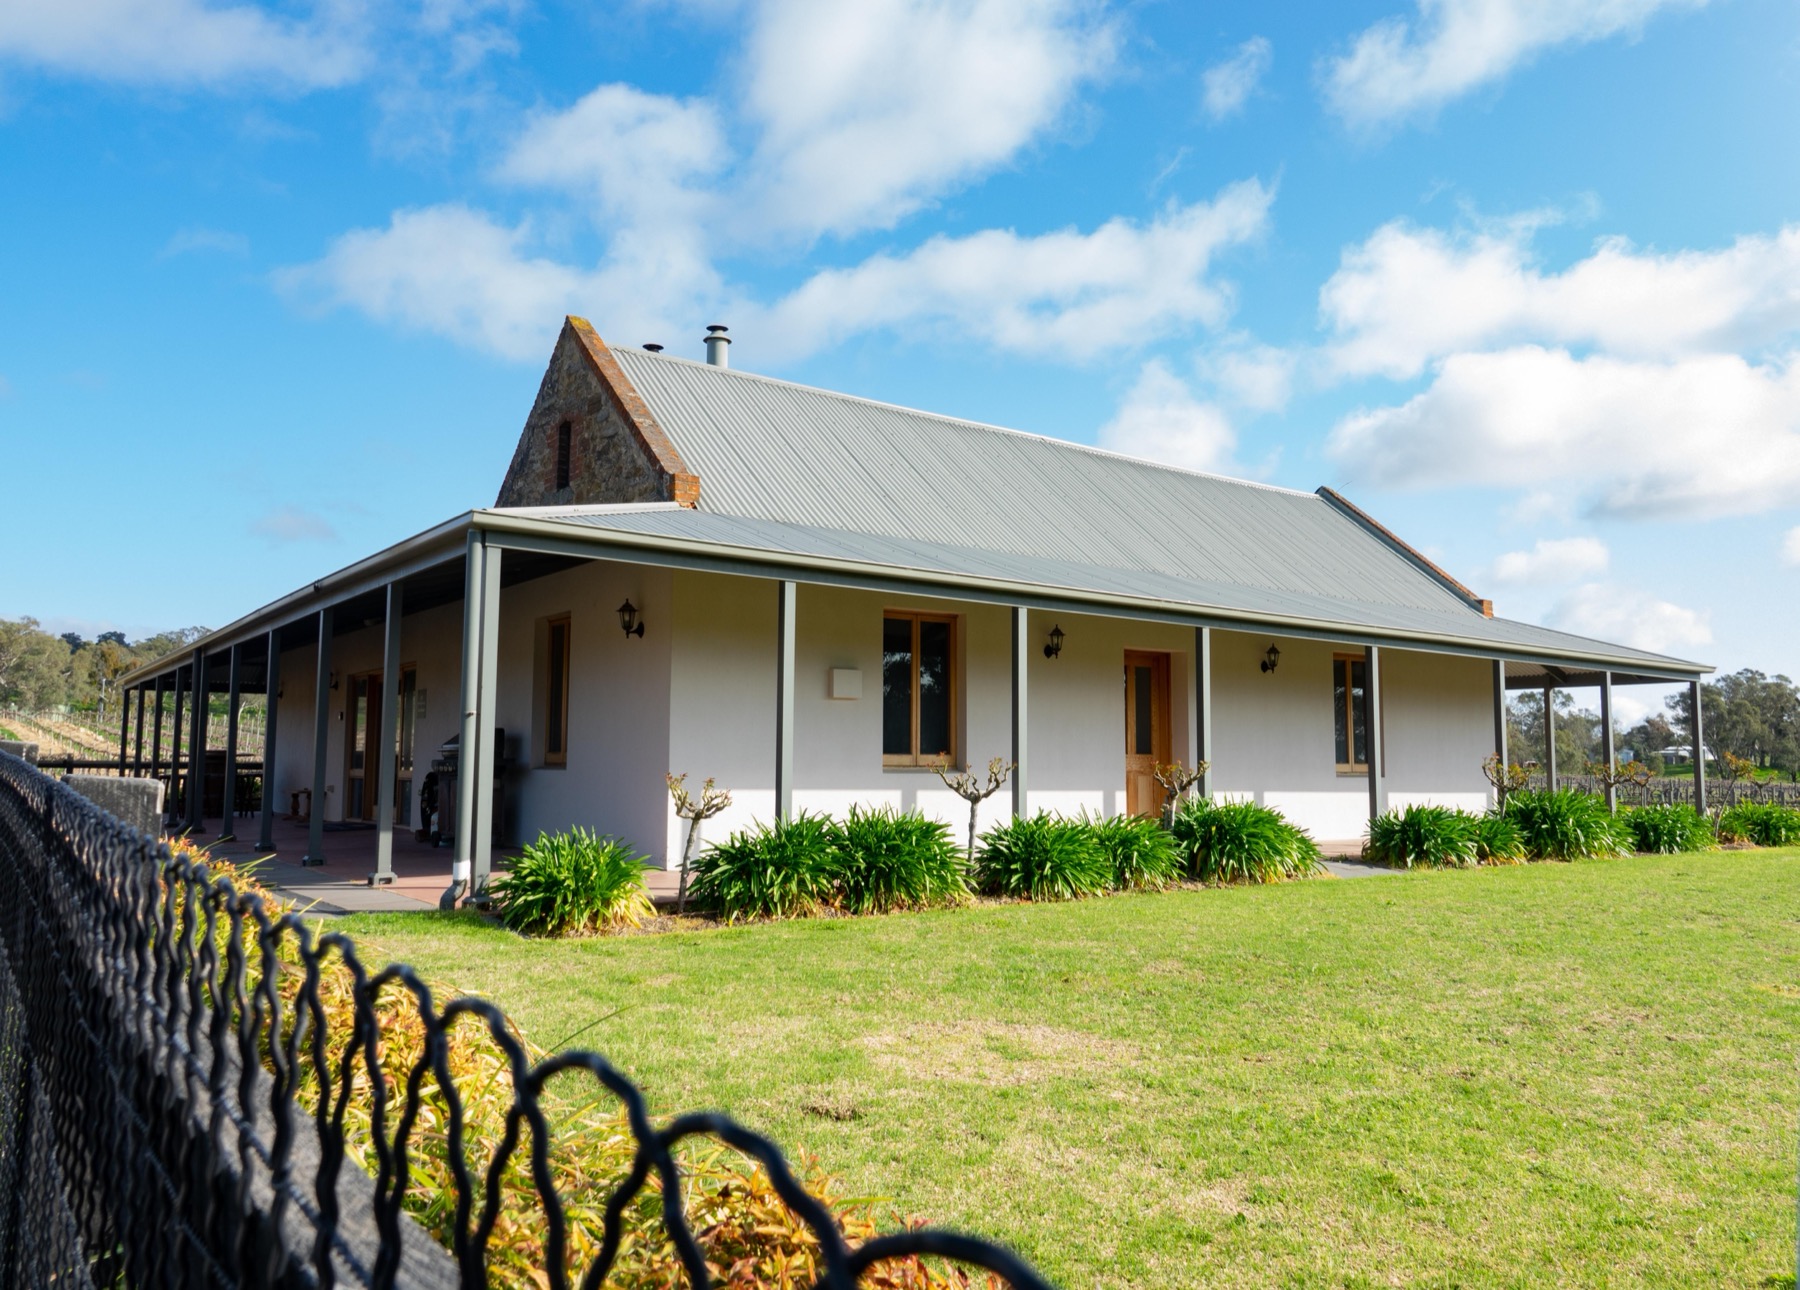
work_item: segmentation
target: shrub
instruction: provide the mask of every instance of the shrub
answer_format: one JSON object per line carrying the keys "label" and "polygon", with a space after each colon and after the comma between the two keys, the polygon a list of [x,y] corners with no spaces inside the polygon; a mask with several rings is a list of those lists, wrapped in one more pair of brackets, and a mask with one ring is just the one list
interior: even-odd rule
{"label": "shrub", "polygon": [[913,812],[901,814],[890,807],[868,810],[853,806],[838,832],[839,863],[838,868],[843,908],[857,914],[958,903],[968,896],[963,855],[951,837],[948,825]]}
{"label": "shrub", "polygon": [[1106,891],[1112,880],[1112,867],[1093,830],[1086,822],[1060,819],[1041,812],[1033,817],[1013,819],[983,834],[977,863],[978,879],[983,889],[994,894],[1040,900],[1058,900],[1085,897]]}
{"label": "shrub", "polygon": [[644,859],[619,839],[598,836],[579,826],[561,834],[539,836],[488,888],[504,924],[517,931],[553,936],[639,924],[655,910],[643,886]]}
{"label": "shrub", "polygon": [[747,917],[786,917],[812,914],[833,901],[840,871],[839,830],[829,818],[801,812],[790,819],[732,835],[726,842],[709,847],[696,864],[692,895],[695,902],[733,921]]}
{"label": "shrub", "polygon": [[1523,863],[1527,857],[1519,827],[1503,813],[1488,813],[1474,818],[1474,831],[1476,844],[1477,860],[1483,865],[1507,865]]}
{"label": "shrub", "polygon": [[1621,819],[1630,835],[1635,850],[1646,853],[1672,853],[1702,850],[1714,844],[1714,832],[1711,822],[1691,806],[1684,804],[1652,804],[1628,810],[1622,814]]}
{"label": "shrub", "polygon": [[1158,820],[1139,816],[1122,815],[1092,822],[1084,820],[1111,867],[1113,887],[1129,890],[1161,890],[1178,879],[1182,872],[1181,855],[1173,837]]}
{"label": "shrub", "polygon": [[1391,810],[1371,821],[1362,853],[1367,860],[1397,867],[1467,867],[1479,862],[1475,817],[1454,809],[1435,805],[1412,805],[1400,810]]}
{"label": "shrub", "polygon": [[1204,881],[1270,882],[1317,873],[1321,851],[1308,833],[1287,821],[1278,811],[1249,802],[1212,802],[1205,799],[1189,799],[1176,813],[1170,829],[1192,875]]}
{"label": "shrub", "polygon": [[1621,855],[1629,852],[1629,838],[1624,828],[1608,810],[1603,796],[1565,787],[1557,790],[1531,790],[1508,794],[1503,813],[1517,828],[1526,854],[1533,859],[1578,860]]}
{"label": "shrub", "polygon": [[1733,806],[1721,815],[1718,828],[1719,836],[1726,840],[1747,841],[1764,846],[1783,846],[1800,842],[1800,810],[1769,803],[1746,802]]}

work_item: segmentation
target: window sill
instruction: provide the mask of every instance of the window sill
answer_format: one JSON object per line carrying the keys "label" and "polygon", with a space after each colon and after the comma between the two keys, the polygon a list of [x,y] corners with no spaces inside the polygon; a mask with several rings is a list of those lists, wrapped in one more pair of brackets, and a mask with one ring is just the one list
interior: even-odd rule
{"label": "window sill", "polygon": [[1367,779],[1369,772],[1368,766],[1357,766],[1347,767],[1339,764],[1336,768],[1336,775],[1340,778],[1348,778]]}

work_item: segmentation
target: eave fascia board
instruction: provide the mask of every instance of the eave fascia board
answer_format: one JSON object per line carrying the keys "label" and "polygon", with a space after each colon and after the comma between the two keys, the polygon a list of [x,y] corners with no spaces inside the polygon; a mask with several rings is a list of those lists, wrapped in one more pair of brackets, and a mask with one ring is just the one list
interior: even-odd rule
{"label": "eave fascia board", "polygon": [[466,512],[319,579],[224,626],[175,651],[123,675],[116,684],[128,688],[188,666],[196,647],[212,653],[252,640],[329,605],[340,603],[374,588],[462,555],[464,539],[475,512]]}
{"label": "eave fascia board", "polygon": [[1661,667],[1683,680],[1715,671],[1713,666],[1658,656],[1654,662],[1591,652],[1546,652],[1500,643],[1473,642],[1457,637],[1238,610],[967,575],[601,528],[498,511],[477,510],[471,521],[501,547],[579,558],[606,558],[625,562],[763,577],[776,576],[832,585],[977,600],[982,602],[1239,631],[1265,631],[1289,637],[1374,645],[1487,659],[1500,658],[1544,665],[1577,663],[1645,675]]}

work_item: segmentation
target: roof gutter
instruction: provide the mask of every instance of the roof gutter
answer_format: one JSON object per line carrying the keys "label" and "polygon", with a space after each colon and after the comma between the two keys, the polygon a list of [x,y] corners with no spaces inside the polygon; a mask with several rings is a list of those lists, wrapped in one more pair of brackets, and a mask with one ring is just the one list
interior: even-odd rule
{"label": "roof gutter", "polygon": [[1655,663],[1596,652],[1568,651],[1552,654],[1499,642],[1477,643],[1450,634],[1422,633],[1282,615],[1252,614],[1227,608],[966,575],[647,534],[623,532],[510,513],[479,509],[470,516],[474,527],[500,538],[499,546],[580,557],[602,546],[611,558],[764,577],[772,570],[807,574],[806,580],[867,588],[953,589],[966,598],[1010,604],[1240,630],[1273,630],[1288,636],[1383,645],[1486,658],[1501,657],[1544,664],[1580,663],[1641,676],[1665,670],[1671,680],[1684,680],[1713,671],[1713,666],[1654,655]]}

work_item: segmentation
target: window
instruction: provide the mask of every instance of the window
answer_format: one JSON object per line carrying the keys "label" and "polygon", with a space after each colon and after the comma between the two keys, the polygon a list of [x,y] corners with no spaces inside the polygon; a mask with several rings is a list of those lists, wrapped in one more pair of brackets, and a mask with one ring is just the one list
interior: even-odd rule
{"label": "window", "polygon": [[1369,730],[1368,732],[1367,663],[1363,655],[1336,655],[1333,659],[1335,744],[1337,768],[1344,772],[1367,771]]}
{"label": "window", "polygon": [[566,421],[557,426],[556,437],[555,485],[556,490],[562,490],[570,487],[571,477],[571,454],[572,424]]}
{"label": "window", "polygon": [[890,766],[929,766],[941,761],[956,761],[954,738],[956,694],[954,618],[943,615],[888,613],[883,620],[883,762]]}
{"label": "window", "polygon": [[543,761],[546,766],[564,766],[567,760],[568,706],[570,660],[570,618],[565,616],[548,621],[546,625],[546,648]]}

